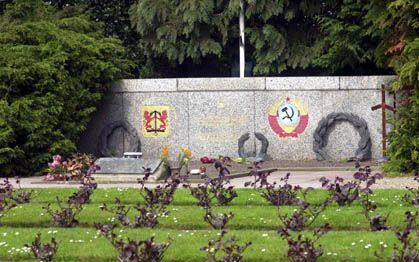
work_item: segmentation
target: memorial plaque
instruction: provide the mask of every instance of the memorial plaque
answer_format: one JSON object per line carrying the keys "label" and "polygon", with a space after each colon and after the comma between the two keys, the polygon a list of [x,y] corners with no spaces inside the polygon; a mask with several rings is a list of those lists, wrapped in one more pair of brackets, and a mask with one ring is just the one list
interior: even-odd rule
{"label": "memorial plaque", "polygon": [[[214,92],[210,93],[198,92],[192,92],[189,96],[189,115],[190,119],[189,126],[189,133],[190,147],[196,155],[201,156],[207,155],[213,157],[218,157],[218,155],[237,156],[237,140],[245,133],[254,133],[254,101],[252,92],[243,92],[239,93],[231,92]],[[246,144],[246,151],[254,150],[254,138],[252,137]]]}

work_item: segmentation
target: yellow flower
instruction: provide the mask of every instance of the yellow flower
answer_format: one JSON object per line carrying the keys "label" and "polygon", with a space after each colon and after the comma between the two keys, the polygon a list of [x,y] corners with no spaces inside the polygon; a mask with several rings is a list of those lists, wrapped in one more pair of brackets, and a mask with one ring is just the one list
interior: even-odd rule
{"label": "yellow flower", "polygon": [[190,149],[186,149],[185,151],[185,155],[187,158],[191,158],[191,150]]}
{"label": "yellow flower", "polygon": [[168,145],[164,145],[162,151],[162,158],[166,158],[169,157],[169,149]]}

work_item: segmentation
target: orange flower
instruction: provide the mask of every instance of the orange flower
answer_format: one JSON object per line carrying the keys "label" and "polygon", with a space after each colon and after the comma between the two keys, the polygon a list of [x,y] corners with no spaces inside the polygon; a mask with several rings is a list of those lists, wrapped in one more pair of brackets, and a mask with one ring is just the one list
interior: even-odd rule
{"label": "orange flower", "polygon": [[187,158],[191,158],[191,150],[190,149],[186,149],[185,151],[185,155]]}
{"label": "orange flower", "polygon": [[169,149],[168,145],[164,145],[162,151],[162,158],[166,158],[169,157]]}

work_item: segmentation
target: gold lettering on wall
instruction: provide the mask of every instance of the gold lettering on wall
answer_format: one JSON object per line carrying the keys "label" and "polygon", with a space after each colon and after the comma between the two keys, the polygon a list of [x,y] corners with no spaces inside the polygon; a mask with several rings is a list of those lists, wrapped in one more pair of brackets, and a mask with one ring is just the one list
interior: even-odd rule
{"label": "gold lettering on wall", "polygon": [[193,118],[191,124],[198,125],[202,128],[199,128],[200,132],[195,133],[195,140],[202,142],[229,142],[236,141],[240,136],[240,132],[247,129],[246,124],[248,123],[248,119],[243,116],[205,116],[207,117]]}
{"label": "gold lettering on wall", "polygon": [[244,125],[248,122],[247,121],[246,117],[240,116],[206,116],[208,117],[194,118],[192,120],[193,123],[198,123],[203,126],[207,127],[222,128],[222,126],[237,126]]}
{"label": "gold lettering on wall", "polygon": [[204,142],[204,141],[209,142],[228,142],[237,140],[239,138],[239,134],[237,132],[229,133],[221,133],[210,132],[206,133],[198,133],[196,136],[196,140]]}

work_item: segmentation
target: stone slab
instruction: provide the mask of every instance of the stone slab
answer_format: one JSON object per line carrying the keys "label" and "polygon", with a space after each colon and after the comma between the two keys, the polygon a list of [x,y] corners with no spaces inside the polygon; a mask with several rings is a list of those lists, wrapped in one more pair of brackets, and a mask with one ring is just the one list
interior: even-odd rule
{"label": "stone slab", "polygon": [[331,77],[327,76],[321,77],[323,76],[317,77],[266,77],[266,90],[294,90],[296,91],[301,90],[339,90],[339,77]]}
{"label": "stone slab", "polygon": [[178,79],[178,91],[228,91],[233,90],[240,91],[265,90],[265,78],[259,77],[252,77],[250,78],[182,78]]}
{"label": "stone slab", "polygon": [[[383,82],[388,83],[395,76],[363,76],[359,77],[279,77],[257,78],[155,79],[123,80],[124,86],[119,92],[109,94],[98,108],[80,141],[78,149],[82,152],[97,153],[97,139],[104,125],[114,121],[123,119],[127,120],[137,129],[145,159],[159,159],[163,145],[169,144],[172,159],[176,157],[181,147],[189,146],[193,152],[193,158],[198,159],[204,155],[216,157],[220,154],[224,155],[237,156],[237,140],[242,134],[249,132],[252,138],[246,142],[246,151],[258,150],[260,145],[253,135],[254,131],[263,133],[270,143],[268,154],[275,159],[287,159],[294,160],[315,159],[312,147],[312,135],[320,119],[333,112],[349,112],[359,115],[367,121],[371,133],[373,158],[381,158],[381,110],[371,111],[371,106],[381,102],[380,86]],[[296,138],[291,137],[281,138],[272,130],[267,119],[269,110],[274,102],[287,96],[298,99],[307,107],[309,114],[308,127]],[[166,137],[146,137],[142,132],[142,124],[141,107],[150,105],[169,106],[171,114],[170,121],[170,134]],[[344,159],[353,154],[357,147],[359,135],[348,123],[341,123],[332,130],[329,138],[328,153],[336,160]],[[123,130],[116,130],[110,138],[109,145],[120,153],[126,151],[130,142],[124,134]],[[391,104],[389,95],[386,100]]]}
{"label": "stone slab", "polygon": [[251,135],[249,140],[245,144],[246,151],[254,149],[254,106],[254,92],[192,92],[188,93],[189,109],[189,131],[190,147],[193,153],[195,153],[197,158],[204,156],[218,157],[220,155],[234,157],[238,156],[238,140],[240,136],[247,132]]}
{"label": "stone slab", "polygon": [[367,90],[370,89],[381,89],[381,85],[384,84],[388,87],[388,85],[391,81],[396,79],[397,77],[393,75],[390,75],[386,76],[344,76],[340,77],[340,80],[339,89],[347,90],[356,89],[356,90],[363,89]]}
{"label": "stone slab", "polygon": [[172,92],[177,91],[177,79],[125,79],[116,83],[112,91],[115,92]]}
{"label": "stone slab", "polygon": [[97,172],[97,174],[144,174],[144,168],[150,168],[152,173],[155,172],[162,162],[160,159],[147,159],[125,158],[98,158],[95,163],[101,168]]}

